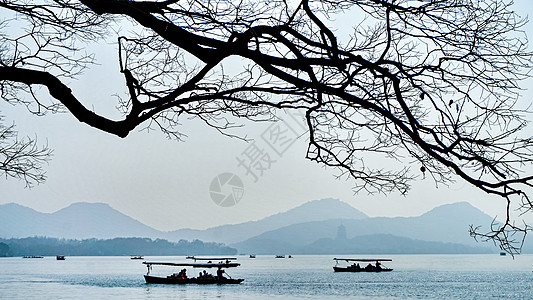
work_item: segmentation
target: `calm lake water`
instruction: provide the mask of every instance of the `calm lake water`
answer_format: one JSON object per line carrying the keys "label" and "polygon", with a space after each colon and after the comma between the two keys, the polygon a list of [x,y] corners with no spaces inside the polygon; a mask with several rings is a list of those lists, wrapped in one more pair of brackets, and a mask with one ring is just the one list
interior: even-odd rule
{"label": "calm lake water", "polygon": [[[298,255],[290,259],[276,259],[272,254],[251,259],[246,256],[237,256],[241,267],[227,270],[231,277],[246,279],[241,285],[146,285],[142,275],[146,273],[146,267],[138,260],[131,260],[129,256],[111,257],[66,257],[66,261],[57,261],[54,256],[40,259],[0,258],[0,299],[215,299],[399,299],[533,299],[533,255],[523,255],[515,257],[492,255],[397,255],[383,256],[394,260],[383,264],[395,270],[387,273],[333,273],[333,255]],[[174,257],[144,257],[148,261],[185,262],[184,256]],[[180,268],[154,267],[152,274],[168,275]],[[189,269],[189,275],[196,274],[203,269]],[[369,257],[358,255],[340,255],[337,257]]]}

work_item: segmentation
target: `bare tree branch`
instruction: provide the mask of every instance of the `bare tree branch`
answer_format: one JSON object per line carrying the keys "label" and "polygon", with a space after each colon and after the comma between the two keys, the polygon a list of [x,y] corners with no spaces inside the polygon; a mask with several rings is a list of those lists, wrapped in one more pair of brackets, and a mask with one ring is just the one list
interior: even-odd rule
{"label": "bare tree branch", "polygon": [[[339,176],[353,177],[356,191],[364,190],[370,193],[408,192],[413,181],[423,173],[432,177],[436,183],[447,185],[459,178],[489,194],[499,195],[505,203],[520,205],[523,213],[533,209],[530,199],[533,177],[522,171],[533,162],[533,138],[527,131],[529,108],[519,102],[520,84],[530,76],[533,60],[523,28],[527,20],[514,13],[511,0],[413,1],[356,0],[248,1],[222,1],[44,0],[28,2],[2,0],[0,7],[25,18],[32,28],[13,37],[1,32],[7,38],[0,48],[0,88],[4,100],[36,105],[44,110],[62,107],[43,105],[31,91],[31,86],[44,85],[52,96],[81,122],[123,138],[138,126],[157,127],[171,137],[180,138],[179,121],[183,116],[196,117],[223,133],[235,125],[229,118],[255,121],[272,120],[279,109],[295,109],[305,112],[309,135],[307,158],[340,170]],[[79,47],[105,38],[117,39],[120,70],[124,77],[126,96],[120,98],[119,108],[124,114],[123,120],[112,120],[86,108],[65,83],[64,78],[75,77],[92,62],[92,55],[80,55]],[[474,236],[498,241],[505,250],[517,252],[513,233],[525,235],[531,229],[527,224],[516,225],[508,212],[503,223],[493,223],[490,232],[482,233],[474,226],[470,229]],[[348,39],[340,31],[348,31],[348,24],[336,24],[332,18],[343,13],[365,18],[352,26]],[[124,19],[132,22],[136,32],[111,34],[109,28],[118,27]]]}
{"label": "bare tree branch", "polygon": [[28,137],[19,139],[17,133],[14,129],[14,125],[6,126],[3,123],[3,118],[0,117],[0,175],[19,179],[25,182],[27,187],[31,187],[37,184],[44,182],[46,178],[43,168],[43,164],[49,161],[52,152],[47,146],[39,147],[36,140]]}

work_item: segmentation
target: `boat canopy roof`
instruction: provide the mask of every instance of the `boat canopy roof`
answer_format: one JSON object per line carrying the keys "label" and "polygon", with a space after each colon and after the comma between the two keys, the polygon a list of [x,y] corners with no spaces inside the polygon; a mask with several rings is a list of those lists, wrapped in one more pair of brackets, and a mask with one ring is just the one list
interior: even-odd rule
{"label": "boat canopy roof", "polygon": [[240,264],[238,263],[182,263],[160,262],[146,262],[146,261],[142,263],[148,265],[156,265],[177,266],[189,267],[202,268],[228,268],[240,266]]}
{"label": "boat canopy roof", "polygon": [[366,262],[383,261],[392,261],[392,259],[384,259],[380,258],[376,259],[366,258],[353,259],[349,258],[334,258],[334,260],[341,261],[355,261]]}
{"label": "boat canopy roof", "polygon": [[199,260],[217,261],[224,261],[237,260],[237,258],[233,257],[202,257],[188,256],[187,259],[192,259],[196,261]]}

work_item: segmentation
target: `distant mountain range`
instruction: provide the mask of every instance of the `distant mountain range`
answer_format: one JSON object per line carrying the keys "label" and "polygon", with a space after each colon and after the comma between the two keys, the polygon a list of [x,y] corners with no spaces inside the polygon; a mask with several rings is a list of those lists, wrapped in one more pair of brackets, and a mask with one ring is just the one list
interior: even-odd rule
{"label": "distant mountain range", "polygon": [[[418,217],[400,218],[333,219],[327,220],[294,224],[270,231],[238,243],[230,244],[241,252],[263,254],[270,253],[274,250],[283,253],[373,253],[380,252],[393,254],[398,253],[468,253],[480,253],[495,252],[494,247],[488,249],[486,244],[476,243],[474,239],[469,236],[468,229],[470,224],[490,224],[492,218],[465,202],[461,202],[438,207]],[[346,239],[333,240],[339,230],[339,226],[344,226],[347,235]]]}
{"label": "distant mountain range", "polygon": [[266,232],[295,224],[316,221],[323,221],[333,219],[368,219],[368,216],[348,204],[337,199],[322,199],[308,202],[283,213],[279,213],[257,221],[252,221],[239,224],[218,226],[204,230],[182,229],[166,233],[169,240],[184,239],[188,240],[193,239],[199,239],[203,241],[230,243],[240,242]]}
{"label": "distant mountain range", "polygon": [[[244,253],[266,254],[279,253],[347,254],[354,253],[476,253],[498,252],[492,244],[475,242],[468,234],[468,226],[471,224],[488,226],[493,219],[464,201],[438,207],[418,217],[398,218],[370,218],[355,208],[346,203],[336,199],[323,199],[309,202],[288,211],[259,220],[240,224],[220,226],[204,230],[184,229],[167,232],[158,231],[101,203],[76,203],[54,213],[41,213],[29,208],[13,203],[0,205],[0,238],[19,238],[33,236],[41,236],[73,239],[131,237],[163,238],[172,241],[197,239],[208,242],[226,243]],[[341,225],[344,229],[346,236],[339,239],[338,234]],[[533,247],[525,247],[524,252],[533,251]]]}
{"label": "distant mountain range", "polygon": [[0,205],[0,238],[19,238],[37,236],[41,236],[71,239],[84,239],[88,238],[109,239],[117,237],[161,237],[162,232],[145,225],[138,221],[115,210],[106,204],[100,203],[75,203],[65,208],[53,213],[44,213],[38,212],[30,208],[12,203]]}

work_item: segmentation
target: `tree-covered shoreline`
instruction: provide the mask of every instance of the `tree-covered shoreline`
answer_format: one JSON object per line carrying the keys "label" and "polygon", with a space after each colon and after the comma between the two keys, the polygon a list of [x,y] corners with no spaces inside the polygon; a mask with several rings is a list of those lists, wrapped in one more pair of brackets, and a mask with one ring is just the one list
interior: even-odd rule
{"label": "tree-covered shoreline", "polygon": [[11,239],[0,239],[0,245],[6,244],[7,248],[3,246],[0,256],[53,256],[57,255],[80,256],[109,256],[132,255],[207,255],[217,254],[232,255],[237,254],[237,250],[220,243],[204,242],[197,240],[190,241],[182,240],[176,242],[172,242],[162,239],[138,238],[90,239],[79,240],[50,238],[44,237],[27,237],[29,238]]}

